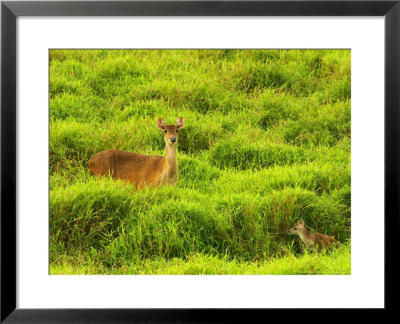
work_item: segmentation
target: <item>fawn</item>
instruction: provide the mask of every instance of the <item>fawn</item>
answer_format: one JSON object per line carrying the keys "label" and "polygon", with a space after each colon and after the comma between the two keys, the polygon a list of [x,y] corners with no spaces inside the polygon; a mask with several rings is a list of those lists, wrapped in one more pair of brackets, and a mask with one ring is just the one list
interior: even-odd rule
{"label": "fawn", "polygon": [[295,226],[288,230],[288,234],[298,234],[303,242],[306,244],[307,249],[315,249],[319,252],[331,246],[336,246],[340,243],[332,237],[328,236],[324,234],[316,233],[309,233],[303,220],[301,219]]}
{"label": "fawn", "polygon": [[100,152],[95,154],[89,161],[89,168],[94,175],[99,177],[110,176],[114,179],[119,179],[131,183],[136,188],[141,188],[145,186],[157,187],[165,184],[173,186],[177,184],[178,180],[178,165],[176,149],[176,145],[178,138],[178,130],[184,127],[184,120],[181,116],[177,121],[175,125],[166,125],[164,120],[161,118],[158,119],[158,128],[163,131],[165,144],[165,157],[158,156],[137,154],[114,149]]}

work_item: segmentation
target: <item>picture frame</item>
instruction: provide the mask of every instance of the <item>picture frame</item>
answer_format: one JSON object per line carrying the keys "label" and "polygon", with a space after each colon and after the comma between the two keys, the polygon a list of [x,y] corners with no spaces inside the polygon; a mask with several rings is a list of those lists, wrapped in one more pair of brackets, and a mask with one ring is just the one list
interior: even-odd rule
{"label": "picture frame", "polygon": [[395,306],[395,300],[391,298],[399,281],[394,267],[390,266],[392,257],[398,253],[395,239],[399,234],[399,202],[400,122],[400,1],[274,1],[125,1],[121,2],[101,1],[2,1],[1,6],[1,243],[1,322],[9,323],[48,322],[55,323],[62,322],[75,323],[98,322],[112,323],[143,322],[227,322],[238,318],[239,313],[250,313],[253,317],[267,309],[212,309],[39,309],[19,309],[16,304],[17,297],[16,232],[16,222],[17,202],[16,198],[17,134],[16,86],[17,82],[16,67],[16,48],[17,40],[16,19],[20,16],[327,16],[385,16],[385,142],[384,146],[385,172],[384,178],[385,186],[385,310],[392,310]]}

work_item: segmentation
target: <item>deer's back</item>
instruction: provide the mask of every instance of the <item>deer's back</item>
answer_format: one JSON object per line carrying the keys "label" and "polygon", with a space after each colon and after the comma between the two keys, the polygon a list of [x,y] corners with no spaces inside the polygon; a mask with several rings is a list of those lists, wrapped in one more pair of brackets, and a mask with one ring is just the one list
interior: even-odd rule
{"label": "deer's back", "polygon": [[335,239],[334,238],[324,234],[317,233],[313,233],[312,236],[314,241],[314,245],[316,245],[317,246],[319,251],[323,248],[327,248],[330,246],[334,246],[338,244],[339,242]]}
{"label": "deer's back", "polygon": [[89,161],[89,167],[92,173],[97,176],[110,176],[116,179],[119,179],[131,182],[136,186],[140,188],[143,184],[158,185],[159,183],[164,163],[164,158],[160,156],[145,155],[118,150],[107,150],[95,154]]}

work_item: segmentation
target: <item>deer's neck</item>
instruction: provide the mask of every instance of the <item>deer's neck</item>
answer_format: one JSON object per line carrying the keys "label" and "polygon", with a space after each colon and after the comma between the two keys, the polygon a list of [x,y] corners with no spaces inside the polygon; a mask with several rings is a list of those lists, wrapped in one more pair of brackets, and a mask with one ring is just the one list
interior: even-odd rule
{"label": "deer's neck", "polygon": [[169,177],[173,177],[178,175],[178,164],[176,150],[176,145],[172,145],[168,144],[166,145],[165,160],[165,166],[168,178]]}
{"label": "deer's neck", "polygon": [[305,241],[309,239],[310,234],[306,228],[303,228],[305,229],[301,229],[299,232],[299,235],[302,240]]}

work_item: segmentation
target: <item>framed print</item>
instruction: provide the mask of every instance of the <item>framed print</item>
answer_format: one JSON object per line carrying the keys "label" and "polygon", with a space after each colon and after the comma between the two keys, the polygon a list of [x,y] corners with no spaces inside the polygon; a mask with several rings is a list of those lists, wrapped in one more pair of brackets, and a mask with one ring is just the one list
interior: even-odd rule
{"label": "framed print", "polygon": [[[153,1],[36,2],[4,1],[1,7],[1,169],[1,322],[164,322],[233,321],[239,314],[264,313],[272,309],[321,309],[370,308],[391,310],[394,302],[389,296],[398,281],[390,261],[396,254],[398,227],[399,100],[400,4],[394,1]],[[316,292],[325,298],[314,298]]]}

